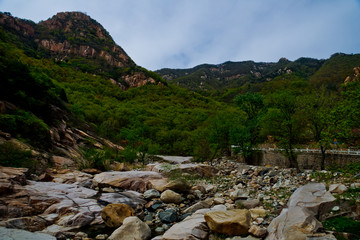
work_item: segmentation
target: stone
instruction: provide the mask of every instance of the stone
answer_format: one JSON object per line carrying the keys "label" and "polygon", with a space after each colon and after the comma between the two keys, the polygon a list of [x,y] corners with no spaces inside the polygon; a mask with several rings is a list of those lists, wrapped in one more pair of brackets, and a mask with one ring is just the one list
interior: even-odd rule
{"label": "stone", "polygon": [[333,184],[329,186],[329,192],[332,193],[340,194],[344,193],[347,189],[347,187],[345,185],[341,184]]}
{"label": "stone", "polygon": [[109,240],[146,240],[151,238],[151,230],[149,226],[143,222],[137,217],[135,216],[131,216],[133,217],[128,217],[124,219],[123,225],[117,229],[112,233],[108,239]]}
{"label": "stone", "polygon": [[107,226],[112,227],[118,227],[123,223],[124,219],[135,214],[135,211],[129,205],[121,203],[117,203],[119,204],[110,204],[105,207],[101,212],[101,216]]}
{"label": "stone", "polygon": [[330,234],[316,234],[312,235],[310,236],[309,234],[306,238],[306,240],[335,240],[337,239],[334,235]]}
{"label": "stone", "polygon": [[165,189],[169,189],[177,192],[181,192],[185,193],[190,191],[189,190],[191,189],[191,186],[186,180],[182,179],[176,179],[169,182],[165,185]]}
{"label": "stone", "polygon": [[177,215],[176,210],[172,209],[167,209],[167,210],[159,212],[158,216],[161,221],[161,222],[166,223],[171,223],[176,222],[178,218],[178,213]]}
{"label": "stone", "polygon": [[160,197],[161,201],[165,202],[166,203],[181,203],[182,199],[181,195],[171,190],[167,190],[163,192]]}
{"label": "stone", "polygon": [[130,170],[126,165],[125,163],[116,162],[116,161],[110,166],[111,168],[111,170],[116,171],[128,171]]}
{"label": "stone", "polygon": [[267,229],[263,227],[260,227],[256,225],[252,225],[249,230],[249,234],[250,232],[253,236],[261,238],[265,236],[267,233]]}
{"label": "stone", "polygon": [[214,198],[213,202],[214,200],[214,204],[217,204],[215,205],[220,204],[224,204],[225,202],[226,201],[222,198]]}
{"label": "stone", "polygon": [[17,239],[36,240],[56,240],[56,237],[50,235],[48,234],[35,232],[37,233],[35,233],[23,230],[0,227],[0,239]]}
{"label": "stone", "polygon": [[257,207],[261,205],[260,201],[257,199],[250,199],[246,200],[238,200],[234,203],[241,208],[249,209]]}
{"label": "stone", "polygon": [[160,196],[159,190],[158,192],[156,189],[151,189],[146,191],[145,191],[143,195],[145,199],[148,199],[159,198]]}
{"label": "stone", "polygon": [[325,185],[320,183],[311,183],[297,189],[291,196],[288,204],[288,208],[284,208],[281,212],[279,216],[272,220],[272,221],[268,227],[268,233],[267,240],[284,239],[294,240],[297,239],[305,239],[308,234],[315,233],[322,225],[315,216],[320,216],[332,208],[335,199],[330,192],[326,191]]}
{"label": "stone", "polygon": [[195,212],[196,211],[200,209],[209,208],[211,207],[213,200],[212,198],[208,198],[208,199],[201,201],[200,201],[189,207],[183,211],[184,214],[189,213]]}
{"label": "stone", "polygon": [[106,234],[100,234],[96,236],[95,239],[98,240],[104,240],[108,239],[108,235]]}
{"label": "stone", "polygon": [[158,190],[160,192],[162,192],[166,190],[166,186],[168,183],[169,182],[167,178],[162,178],[160,179],[151,179],[149,180],[151,187],[152,188]]}
{"label": "stone", "polygon": [[89,174],[92,174],[93,175],[101,173],[101,171],[97,169],[91,168],[92,169],[88,168],[86,169],[82,169],[82,172]]}
{"label": "stone", "polygon": [[52,162],[53,162],[55,167],[60,168],[73,167],[77,164],[74,161],[68,158],[59,156],[52,156]]}
{"label": "stone", "polygon": [[196,175],[202,177],[214,177],[218,171],[215,167],[209,165],[203,164],[197,164],[190,163],[186,164],[172,164],[174,165],[168,164],[152,164],[151,166],[147,166],[147,169],[157,172],[162,173],[168,173],[172,171],[180,171],[183,173],[188,173],[192,175]]}
{"label": "stone", "polygon": [[236,201],[234,200],[241,199],[247,199],[249,196],[249,192],[247,190],[243,189],[236,189],[236,190],[230,193],[230,196],[231,200]]}
{"label": "stone", "polygon": [[122,203],[126,204],[130,206],[134,209],[141,209],[146,203],[146,202],[141,194],[134,191],[123,191],[125,192],[113,193],[103,193],[99,199],[99,203],[101,200],[102,205],[105,205],[113,203]]}
{"label": "stone", "polygon": [[265,218],[267,214],[267,211],[265,209],[261,208],[254,208],[249,210],[252,220],[253,218],[254,220],[258,218]]}
{"label": "stone", "polygon": [[49,182],[53,180],[53,176],[51,176],[51,175],[47,173],[44,173],[40,175],[38,179],[38,181],[40,181]]}
{"label": "stone", "polygon": [[238,235],[247,234],[250,226],[250,215],[249,210],[243,209],[232,209],[234,210],[221,211],[217,211],[209,212],[204,215],[206,222],[212,232],[229,235]]}
{"label": "stone", "polygon": [[156,156],[167,162],[172,163],[181,164],[186,163],[190,163],[193,158],[193,157],[174,156],[166,156],[158,155]]}
{"label": "stone", "polygon": [[196,212],[192,215],[186,218],[181,222],[174,225],[168,230],[166,231],[162,237],[162,240],[189,240],[196,239],[203,240],[207,239],[209,230],[204,219],[204,212],[201,212],[203,209]]}
{"label": "stone", "polygon": [[159,179],[163,178],[161,174],[156,172],[144,171],[132,171],[122,172],[115,171],[111,172],[105,172],[95,175],[93,179],[93,185],[95,186],[104,187],[109,186],[123,189],[136,191],[140,192],[144,192],[152,187],[149,181],[151,179]]}

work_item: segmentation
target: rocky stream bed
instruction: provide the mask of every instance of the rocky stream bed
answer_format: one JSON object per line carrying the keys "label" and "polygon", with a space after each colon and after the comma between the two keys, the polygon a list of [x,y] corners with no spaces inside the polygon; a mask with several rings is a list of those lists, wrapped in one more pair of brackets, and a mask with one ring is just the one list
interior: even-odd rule
{"label": "rocky stream bed", "polygon": [[[40,176],[32,175],[24,168],[0,167],[0,239],[114,239],[156,239],[160,240],[201,239],[227,239],[231,240],[248,239],[336,239],[332,232],[324,230],[321,222],[335,216],[346,216],[359,220],[360,210],[359,199],[350,199],[345,193],[350,189],[358,189],[360,185],[359,178],[338,173],[307,171],[298,174],[294,169],[280,169],[276,167],[258,166],[249,166],[232,160],[220,159],[211,166],[207,163],[201,164],[190,163],[190,158],[173,157],[162,157],[161,161],[152,163],[141,169],[130,170],[123,166],[115,168],[125,171],[113,171],[101,172],[95,169],[85,169],[81,171],[68,169],[49,169]],[[342,234],[350,239],[351,235]]]}

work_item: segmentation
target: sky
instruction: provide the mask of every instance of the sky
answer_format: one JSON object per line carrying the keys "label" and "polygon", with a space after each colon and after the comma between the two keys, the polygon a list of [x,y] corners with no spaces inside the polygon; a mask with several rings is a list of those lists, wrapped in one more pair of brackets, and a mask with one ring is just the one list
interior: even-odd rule
{"label": "sky", "polygon": [[14,16],[38,22],[49,18],[61,11],[82,11],[100,23],[137,64],[151,70],[155,70],[163,68],[189,68],[203,63],[218,64],[228,61],[240,61],[253,60],[257,62],[277,62],[282,56],[292,61],[302,57],[325,59],[338,52],[349,53],[360,53],[360,0],[60,0],[0,0],[0,11],[9,12]]}

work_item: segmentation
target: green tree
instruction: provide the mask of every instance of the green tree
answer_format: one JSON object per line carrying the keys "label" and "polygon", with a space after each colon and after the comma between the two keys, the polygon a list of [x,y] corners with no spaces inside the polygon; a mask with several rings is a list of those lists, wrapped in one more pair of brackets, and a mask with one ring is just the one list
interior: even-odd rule
{"label": "green tree", "polygon": [[295,145],[298,141],[302,131],[303,127],[303,122],[299,114],[297,97],[290,92],[285,91],[281,91],[273,94],[270,99],[269,104],[269,110],[264,118],[262,131],[266,134],[275,136],[279,141],[279,146],[285,150],[285,154],[289,159],[290,163],[290,167],[294,168],[299,169],[294,150]]}
{"label": "green tree", "polygon": [[232,127],[230,133],[231,139],[231,143],[236,146],[234,149],[235,153],[241,153],[247,163],[250,163],[249,158],[250,158],[259,139],[259,125],[262,114],[262,110],[264,109],[264,98],[261,94],[248,92],[244,95],[237,95],[234,99],[235,104],[243,111],[245,112],[246,116],[237,124]]}
{"label": "green tree", "polygon": [[321,169],[325,169],[325,165],[326,151],[331,145],[333,139],[337,137],[338,132],[336,128],[335,121],[336,116],[334,114],[335,105],[337,101],[336,97],[332,94],[324,89],[319,90],[321,91],[315,91],[311,94],[302,97],[300,101],[301,108],[300,112],[307,124],[306,124],[312,135],[312,139],[316,142],[321,151],[322,158],[321,159]]}

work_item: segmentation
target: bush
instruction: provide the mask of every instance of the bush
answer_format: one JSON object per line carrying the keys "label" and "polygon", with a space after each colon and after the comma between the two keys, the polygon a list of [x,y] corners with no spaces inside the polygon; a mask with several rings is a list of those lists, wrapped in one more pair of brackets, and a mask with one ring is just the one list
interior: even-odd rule
{"label": "bush", "polygon": [[323,223],[324,228],[331,231],[351,233],[355,235],[357,240],[359,236],[360,238],[360,222],[351,219],[343,216],[339,217],[337,217],[332,219],[326,220]]}
{"label": "bush", "polygon": [[31,168],[35,167],[35,163],[31,153],[31,151],[26,151],[19,149],[15,144],[8,142],[4,142],[6,143],[0,144],[0,165],[2,166],[15,167],[22,167]]}
{"label": "bush", "polygon": [[28,112],[22,111],[17,111],[12,114],[0,114],[0,129],[11,134],[16,137],[25,139],[30,145],[43,149],[47,149],[50,145],[50,134],[48,126],[40,119]]}

